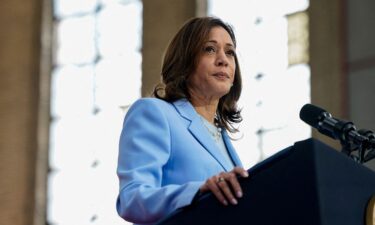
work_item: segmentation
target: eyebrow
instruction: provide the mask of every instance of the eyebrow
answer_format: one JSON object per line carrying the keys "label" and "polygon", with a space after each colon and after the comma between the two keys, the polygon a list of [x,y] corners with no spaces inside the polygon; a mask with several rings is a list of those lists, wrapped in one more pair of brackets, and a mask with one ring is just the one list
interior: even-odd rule
{"label": "eyebrow", "polygon": [[[214,43],[216,44],[219,43],[215,40],[209,40],[205,43]],[[224,45],[229,46],[234,48],[234,45],[231,43],[227,43]]]}

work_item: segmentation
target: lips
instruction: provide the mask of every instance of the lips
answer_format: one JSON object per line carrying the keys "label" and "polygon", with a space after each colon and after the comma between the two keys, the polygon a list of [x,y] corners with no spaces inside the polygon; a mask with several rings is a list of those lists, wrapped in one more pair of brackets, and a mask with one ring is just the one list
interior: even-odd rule
{"label": "lips", "polygon": [[229,79],[230,77],[228,73],[224,72],[219,72],[215,73],[212,75],[221,79]]}

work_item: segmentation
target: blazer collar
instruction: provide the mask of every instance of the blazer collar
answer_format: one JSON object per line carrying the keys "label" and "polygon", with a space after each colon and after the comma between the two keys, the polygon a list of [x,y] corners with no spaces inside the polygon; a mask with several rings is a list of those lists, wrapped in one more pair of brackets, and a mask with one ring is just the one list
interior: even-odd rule
{"label": "blazer collar", "polygon": [[[173,104],[180,115],[191,122],[188,128],[190,132],[205,149],[213,156],[224,169],[226,171],[230,171],[232,167],[228,161],[227,161],[219,150],[216,144],[212,138],[206,130],[201,119],[195,109],[187,99],[181,99],[173,102]],[[241,163],[231,143],[226,131],[223,131],[222,133],[228,152],[236,166],[241,166]]]}
{"label": "blazer collar", "polygon": [[230,140],[230,138],[226,130],[223,130],[222,133],[224,142],[231,157],[233,161],[235,166],[238,166],[243,167],[242,163],[237,154],[234,147],[233,146]]}

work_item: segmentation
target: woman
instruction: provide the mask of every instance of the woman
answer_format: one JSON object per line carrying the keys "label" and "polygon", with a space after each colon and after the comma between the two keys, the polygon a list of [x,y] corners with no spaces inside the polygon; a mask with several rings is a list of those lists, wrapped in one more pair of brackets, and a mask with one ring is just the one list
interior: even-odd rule
{"label": "woman", "polygon": [[179,30],[167,49],[162,66],[162,83],[155,88],[154,93],[155,98],[144,98],[137,101],[130,108],[126,116],[120,140],[120,148],[117,174],[120,181],[120,191],[117,202],[117,209],[120,216],[129,221],[139,224],[152,224],[179,208],[191,204],[195,196],[211,191],[223,205],[236,204],[243,194],[237,176],[248,177],[247,171],[243,169],[240,161],[230,141],[227,132],[237,132],[232,124],[240,122],[242,118],[236,104],[239,98],[241,90],[241,76],[236,53],[236,42],[234,34],[230,27],[219,19],[208,17],[191,19]]}

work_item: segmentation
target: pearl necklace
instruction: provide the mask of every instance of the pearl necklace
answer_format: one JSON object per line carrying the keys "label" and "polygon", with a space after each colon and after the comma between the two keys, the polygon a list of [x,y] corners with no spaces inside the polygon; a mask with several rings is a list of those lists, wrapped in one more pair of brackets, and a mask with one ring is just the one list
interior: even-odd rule
{"label": "pearl necklace", "polygon": [[211,126],[215,128],[215,131],[211,128],[208,126],[206,125],[209,123],[206,119],[201,116],[200,117],[202,122],[205,127],[210,134],[216,142],[220,142],[219,141],[222,137],[221,133],[222,129],[223,128],[218,127],[218,124],[213,125]]}

